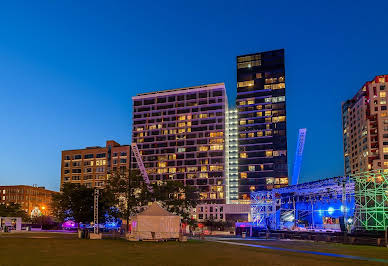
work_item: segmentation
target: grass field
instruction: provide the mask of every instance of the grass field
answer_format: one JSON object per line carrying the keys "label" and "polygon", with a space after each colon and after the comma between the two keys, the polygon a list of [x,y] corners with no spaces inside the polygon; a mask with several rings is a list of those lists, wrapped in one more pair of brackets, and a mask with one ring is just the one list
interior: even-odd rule
{"label": "grass field", "polygon": [[[0,265],[132,265],[315,265],[382,265],[382,263],[366,262],[340,258],[271,250],[251,247],[229,245],[227,244],[204,241],[172,242],[159,243],[149,242],[131,242],[123,240],[80,240],[73,234],[35,233],[25,233],[21,234],[0,234]],[[292,241],[296,243],[273,242],[273,245],[285,245],[289,248],[297,248],[302,247],[306,249],[312,244],[311,248],[324,252],[340,250],[344,254],[381,258],[386,258],[388,249],[371,247],[337,245],[332,246],[321,243],[311,243]],[[266,241],[256,243],[266,245],[271,245]]]}

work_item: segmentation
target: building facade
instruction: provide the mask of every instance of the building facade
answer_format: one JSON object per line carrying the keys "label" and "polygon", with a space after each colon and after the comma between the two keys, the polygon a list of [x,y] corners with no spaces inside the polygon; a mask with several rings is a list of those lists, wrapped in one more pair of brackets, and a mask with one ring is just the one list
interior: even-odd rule
{"label": "building facade", "polygon": [[105,147],[96,146],[83,149],[69,150],[62,151],[61,174],[61,186],[67,182],[85,185],[90,188],[99,187],[104,187],[107,179],[112,173],[119,172],[124,173],[129,170],[131,155],[131,150],[129,145],[122,145],[112,140],[108,140]]}
{"label": "building facade", "polygon": [[251,209],[249,204],[198,204],[192,213],[192,218],[197,220],[199,222],[204,222],[208,220],[220,221],[237,222],[251,222],[252,220],[251,213]]}
{"label": "building facade", "polygon": [[226,167],[226,202],[229,203],[238,203],[238,130],[237,126],[238,124],[237,113],[237,109],[229,109],[226,113],[226,144],[225,148],[226,154]]}
{"label": "building facade", "polygon": [[[227,98],[224,83],[214,84],[140,94],[133,97],[133,118],[132,143],[136,143],[142,156],[143,161],[151,182],[156,182],[160,180],[178,180],[189,186],[194,186],[199,189],[201,201],[209,203],[225,203],[226,198],[225,191],[225,114],[227,106]],[[133,168],[137,167],[135,160],[133,160]]]}
{"label": "building facade", "polygon": [[353,174],[370,170],[384,169],[388,169],[388,121],[387,98],[388,75],[381,75],[374,78],[374,79],[365,83],[352,99],[348,100],[342,104],[342,116],[344,155],[344,167],[345,175]]}
{"label": "building facade", "polygon": [[276,188],[288,185],[287,143],[286,132],[286,114],[284,49],[240,56],[237,57],[237,95],[236,104],[238,112],[239,154],[238,166],[239,172],[239,199],[250,201],[250,191]]}
{"label": "building facade", "polygon": [[40,213],[44,215],[51,215],[51,210],[50,206],[52,199],[52,195],[59,192],[47,190],[43,187],[20,185],[14,186],[0,186],[0,204],[6,204],[13,203],[20,204],[22,209],[27,212],[28,215],[32,215],[33,212]]}

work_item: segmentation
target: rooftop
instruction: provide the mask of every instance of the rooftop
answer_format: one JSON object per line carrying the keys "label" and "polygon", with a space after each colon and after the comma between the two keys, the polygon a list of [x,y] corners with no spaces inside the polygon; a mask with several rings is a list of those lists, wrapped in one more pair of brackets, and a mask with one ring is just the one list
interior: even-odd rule
{"label": "rooftop", "polygon": [[142,93],[135,95],[137,96],[131,97],[134,99],[138,97],[150,95],[168,94],[172,92],[180,92],[194,90],[199,89],[216,87],[221,86],[225,86],[225,84],[223,83],[215,83],[213,84],[208,84],[190,87],[179,88],[175,89],[165,90],[150,92],[146,93]]}

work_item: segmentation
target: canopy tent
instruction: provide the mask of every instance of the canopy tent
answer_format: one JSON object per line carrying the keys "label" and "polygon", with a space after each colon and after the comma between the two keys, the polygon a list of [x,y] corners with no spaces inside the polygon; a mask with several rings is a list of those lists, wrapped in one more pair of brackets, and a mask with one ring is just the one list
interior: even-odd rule
{"label": "canopy tent", "polygon": [[156,201],[144,211],[133,218],[131,223],[132,227],[130,237],[139,240],[155,240],[176,238],[177,239],[179,238],[180,226],[180,217],[167,211],[160,206]]}

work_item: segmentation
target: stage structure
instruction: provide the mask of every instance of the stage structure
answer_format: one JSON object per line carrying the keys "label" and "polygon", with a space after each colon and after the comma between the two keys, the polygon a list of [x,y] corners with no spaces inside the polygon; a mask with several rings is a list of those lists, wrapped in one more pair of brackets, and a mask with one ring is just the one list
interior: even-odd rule
{"label": "stage structure", "polygon": [[255,226],[265,229],[279,230],[280,229],[291,229],[295,230],[306,229],[333,230],[336,231],[345,230],[345,227],[353,223],[354,203],[354,181],[348,177],[334,177],[312,182],[280,188],[276,188],[271,191],[261,191],[251,193],[251,209],[254,220]]}
{"label": "stage structure", "polygon": [[365,172],[351,175],[351,177],[355,182],[355,200],[357,208],[356,207],[354,218],[354,224],[357,230],[363,230],[384,231],[388,226],[388,173],[384,172],[384,170],[377,170],[375,171]]}

